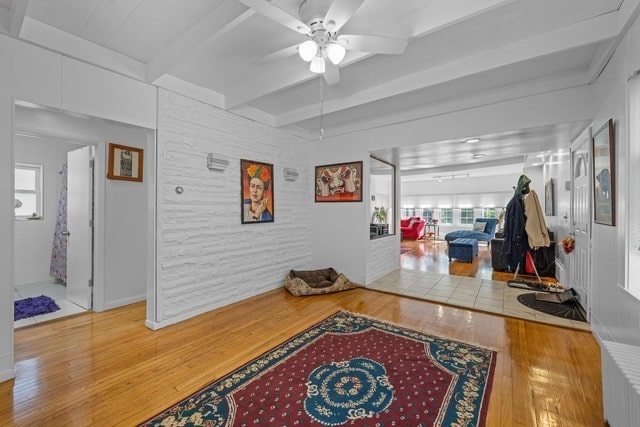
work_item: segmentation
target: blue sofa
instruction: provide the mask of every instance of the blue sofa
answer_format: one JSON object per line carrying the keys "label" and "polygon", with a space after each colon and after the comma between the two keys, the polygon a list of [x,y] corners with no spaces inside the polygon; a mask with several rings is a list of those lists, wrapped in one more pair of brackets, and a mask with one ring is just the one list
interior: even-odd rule
{"label": "blue sofa", "polygon": [[445,235],[445,240],[449,242],[459,238],[466,238],[475,239],[479,241],[486,241],[488,245],[494,237],[497,225],[497,219],[493,218],[476,218],[473,223],[486,223],[484,232],[471,230],[458,230],[450,232]]}

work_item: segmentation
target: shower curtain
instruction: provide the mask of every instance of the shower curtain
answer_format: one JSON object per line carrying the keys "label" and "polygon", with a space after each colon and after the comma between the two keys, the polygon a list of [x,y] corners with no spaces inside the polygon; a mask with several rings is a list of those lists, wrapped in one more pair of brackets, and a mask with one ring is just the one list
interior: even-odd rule
{"label": "shower curtain", "polygon": [[50,268],[50,277],[60,280],[66,283],[67,240],[67,236],[62,233],[66,231],[67,221],[67,164],[64,164],[59,174],[61,175],[61,185],[59,195],[57,214],[54,234]]}

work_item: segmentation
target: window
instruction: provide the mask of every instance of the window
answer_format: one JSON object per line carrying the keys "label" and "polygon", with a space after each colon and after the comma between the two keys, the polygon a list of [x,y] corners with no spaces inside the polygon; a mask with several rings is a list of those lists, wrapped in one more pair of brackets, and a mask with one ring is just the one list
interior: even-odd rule
{"label": "window", "polygon": [[426,208],[422,209],[422,218],[425,219],[426,222],[431,222],[431,221],[434,217],[434,209],[429,209]]}
{"label": "window", "polygon": [[447,208],[445,209],[440,209],[440,216],[439,220],[440,224],[452,224],[453,222],[453,209]]}
{"label": "window", "polygon": [[470,225],[473,224],[474,216],[474,212],[473,208],[463,208],[461,209],[460,210],[460,224],[466,225]]}
{"label": "window", "polygon": [[640,77],[637,73],[636,76],[629,81],[629,131],[628,170],[630,173],[628,187],[629,210],[627,228],[628,228],[627,239],[627,272],[626,289],[640,300],[640,196],[637,190],[640,180],[640,174],[638,166],[640,163]]}
{"label": "window", "polygon": [[14,195],[15,217],[20,218],[41,218],[42,214],[42,175],[43,165],[38,165],[15,163],[15,180]]}
{"label": "window", "polygon": [[400,210],[401,216],[401,218],[405,218],[417,216],[421,216],[422,212],[422,209],[418,208],[403,208]]}
{"label": "window", "polygon": [[497,216],[497,212],[495,208],[487,208],[483,209],[483,217],[486,218],[496,218]]}

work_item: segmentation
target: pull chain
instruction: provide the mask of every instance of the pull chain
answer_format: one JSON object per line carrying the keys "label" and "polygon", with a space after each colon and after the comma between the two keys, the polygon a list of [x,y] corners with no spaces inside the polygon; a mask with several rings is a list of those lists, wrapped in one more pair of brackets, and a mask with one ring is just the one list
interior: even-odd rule
{"label": "pull chain", "polygon": [[324,79],[322,75],[319,76],[321,82],[320,99],[320,121],[319,140],[321,144],[323,141],[323,136],[324,132],[323,125],[323,112],[324,90]]}

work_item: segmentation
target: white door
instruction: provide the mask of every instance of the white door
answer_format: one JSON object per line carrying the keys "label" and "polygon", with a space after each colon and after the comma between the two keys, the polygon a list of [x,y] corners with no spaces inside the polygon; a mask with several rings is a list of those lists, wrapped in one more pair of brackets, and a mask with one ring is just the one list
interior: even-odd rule
{"label": "white door", "polygon": [[571,148],[572,174],[572,205],[570,223],[571,236],[575,239],[575,248],[573,253],[568,256],[570,264],[570,285],[579,295],[581,304],[587,313],[587,317],[590,318],[590,287],[590,252],[591,200],[591,189],[590,158],[589,149],[591,142],[591,133],[589,130],[584,138],[579,139]]}
{"label": "white door", "polygon": [[92,309],[92,263],[93,229],[92,225],[93,215],[93,169],[92,165],[93,147],[87,146],[68,153],[67,158],[68,165],[67,222],[67,299],[72,302],[86,309]]}

